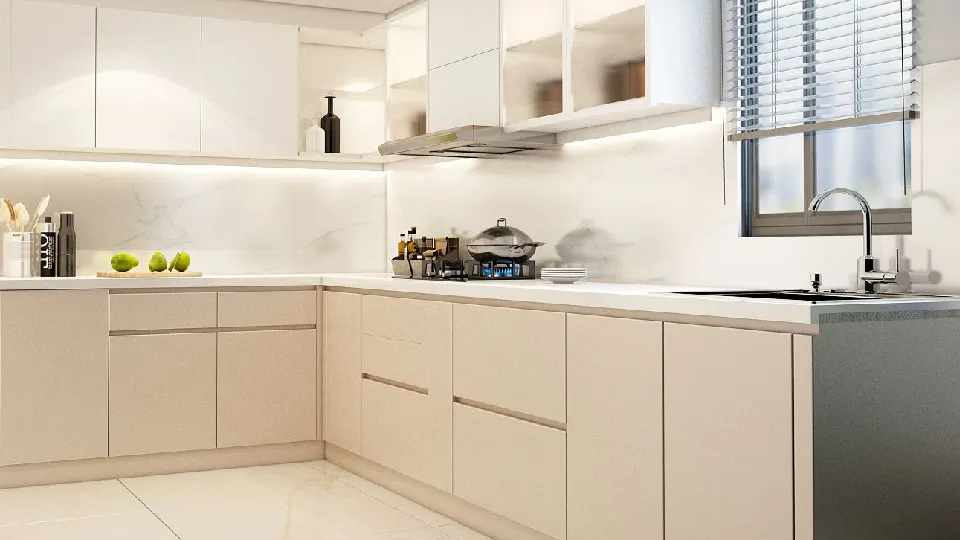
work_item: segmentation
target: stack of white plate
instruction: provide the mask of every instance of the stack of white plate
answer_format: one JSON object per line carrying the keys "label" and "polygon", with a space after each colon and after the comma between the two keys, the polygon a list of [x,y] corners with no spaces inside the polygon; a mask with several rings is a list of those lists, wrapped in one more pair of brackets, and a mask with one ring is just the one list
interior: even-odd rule
{"label": "stack of white plate", "polygon": [[587,276],[587,269],[583,268],[541,268],[541,278],[556,284],[572,284],[584,280]]}

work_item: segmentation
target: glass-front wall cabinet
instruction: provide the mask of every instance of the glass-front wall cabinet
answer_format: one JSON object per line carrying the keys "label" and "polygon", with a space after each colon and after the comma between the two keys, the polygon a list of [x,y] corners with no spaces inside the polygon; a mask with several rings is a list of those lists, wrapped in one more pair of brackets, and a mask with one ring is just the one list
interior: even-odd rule
{"label": "glass-front wall cabinet", "polygon": [[387,76],[389,88],[388,105],[388,141],[426,134],[427,121],[427,9],[421,8],[395,21],[390,22],[387,29]]}
{"label": "glass-front wall cabinet", "polygon": [[571,67],[573,102],[573,109],[577,111],[596,106],[645,97],[647,84],[645,55],[646,51],[646,0],[569,0],[569,14],[572,30],[572,54]]}
{"label": "glass-front wall cabinet", "polygon": [[566,0],[512,0],[502,3],[503,90],[505,123],[509,125],[531,119],[554,115],[563,112],[564,100],[564,37]]}

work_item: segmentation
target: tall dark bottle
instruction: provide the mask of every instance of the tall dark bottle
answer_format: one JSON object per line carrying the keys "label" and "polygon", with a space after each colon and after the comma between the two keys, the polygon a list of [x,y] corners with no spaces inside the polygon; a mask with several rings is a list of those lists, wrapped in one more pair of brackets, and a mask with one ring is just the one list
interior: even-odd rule
{"label": "tall dark bottle", "polygon": [[320,127],[324,130],[325,142],[325,153],[340,153],[340,140],[341,136],[340,123],[340,119],[333,111],[333,104],[334,96],[326,96],[328,103],[328,113],[321,118]]}
{"label": "tall dark bottle", "polygon": [[74,214],[71,212],[62,212],[60,215],[60,224],[57,241],[57,277],[76,277],[76,235],[74,227]]}
{"label": "tall dark bottle", "polygon": [[40,230],[40,277],[57,277],[57,236],[51,216],[46,216]]}

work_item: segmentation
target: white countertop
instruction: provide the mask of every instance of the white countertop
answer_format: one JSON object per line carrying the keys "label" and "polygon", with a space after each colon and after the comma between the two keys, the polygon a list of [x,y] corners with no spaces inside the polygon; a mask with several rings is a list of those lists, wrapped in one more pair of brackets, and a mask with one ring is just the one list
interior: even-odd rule
{"label": "white countertop", "polygon": [[558,285],[539,280],[502,282],[441,282],[392,278],[391,274],[358,274],[319,273],[315,274],[282,274],[216,275],[192,278],[144,278],[140,279],[83,277],[71,278],[0,278],[0,290],[54,290],[230,287],[302,287],[323,286],[480,299],[576,306],[696,316],[717,317],[800,324],[818,324],[821,315],[832,313],[960,310],[960,298],[896,298],[877,300],[830,302],[813,304],[795,301],[677,295],[677,291],[705,290],[698,287],[583,282],[571,285]]}
{"label": "white countertop", "polygon": [[960,309],[960,298],[901,298],[893,297],[889,299],[819,303],[815,304],[794,301],[703,296],[690,296],[674,294],[678,291],[714,290],[717,288],[584,282],[571,285],[558,285],[539,280],[500,282],[441,282],[392,278],[390,274],[324,274],[323,286],[378,290],[406,293],[433,294],[458,297],[577,306],[698,316],[730,318],[801,324],[819,324],[820,316],[828,313],[945,310]]}
{"label": "white countertop", "polygon": [[248,275],[214,275],[197,277],[129,278],[100,278],[92,276],[84,276],[73,278],[0,278],[0,290],[63,290],[110,289],[190,288],[207,287],[281,287],[320,286],[322,278],[321,274],[252,274]]}

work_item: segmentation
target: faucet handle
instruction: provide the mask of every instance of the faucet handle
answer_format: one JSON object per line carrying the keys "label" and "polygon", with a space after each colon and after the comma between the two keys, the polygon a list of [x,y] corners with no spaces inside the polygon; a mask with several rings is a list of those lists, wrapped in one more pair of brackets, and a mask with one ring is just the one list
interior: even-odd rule
{"label": "faucet handle", "polygon": [[822,277],[820,273],[811,273],[810,276],[811,292],[819,292],[822,284]]}

